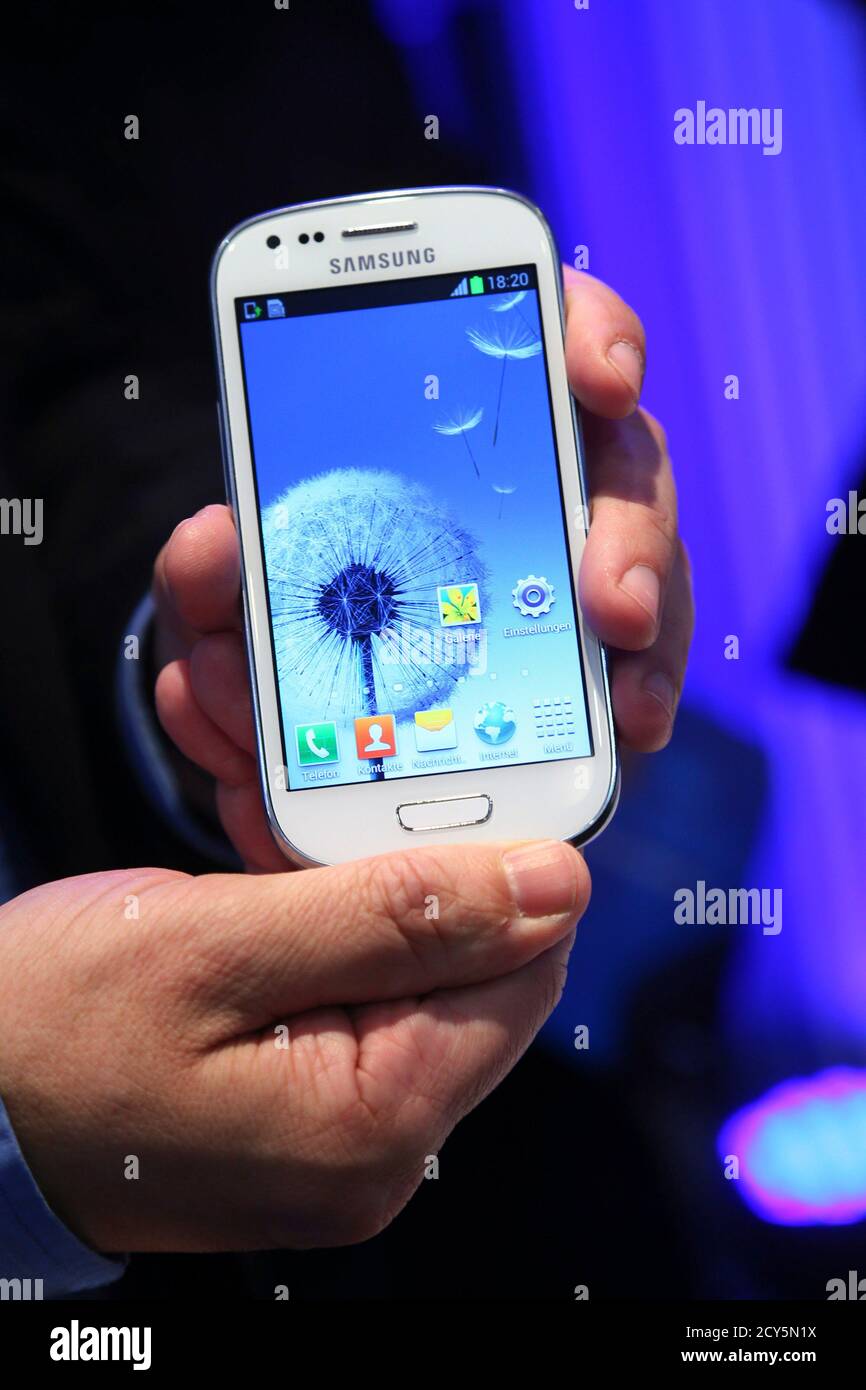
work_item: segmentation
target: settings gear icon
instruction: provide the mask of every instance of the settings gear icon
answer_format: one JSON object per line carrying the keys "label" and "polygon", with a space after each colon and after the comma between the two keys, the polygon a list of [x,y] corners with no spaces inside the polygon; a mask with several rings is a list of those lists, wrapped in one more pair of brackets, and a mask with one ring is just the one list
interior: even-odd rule
{"label": "settings gear icon", "polygon": [[513,605],[524,617],[536,617],[549,612],[555,600],[554,586],[545,579],[531,574],[525,578],[519,579],[512,591]]}

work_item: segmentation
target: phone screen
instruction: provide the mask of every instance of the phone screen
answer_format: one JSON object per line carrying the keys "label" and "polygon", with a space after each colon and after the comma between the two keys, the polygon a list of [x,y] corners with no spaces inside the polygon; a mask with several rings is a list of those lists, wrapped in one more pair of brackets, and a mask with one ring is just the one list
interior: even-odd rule
{"label": "phone screen", "polygon": [[288,789],[394,779],[592,756],[592,746],[564,520],[535,267],[520,265],[236,300]]}

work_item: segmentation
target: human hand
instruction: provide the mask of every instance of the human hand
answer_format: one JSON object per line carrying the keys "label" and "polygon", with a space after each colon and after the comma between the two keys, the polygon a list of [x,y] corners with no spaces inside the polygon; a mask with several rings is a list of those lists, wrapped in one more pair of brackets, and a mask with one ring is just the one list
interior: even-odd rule
{"label": "human hand", "polygon": [[[637,405],[645,358],[644,332],[637,317],[614,292],[593,277],[565,268],[566,360],[572,390],[581,405],[591,503],[591,523],[580,572],[580,600],[588,622],[611,650],[612,700],[621,745],[646,752],[658,750],[669,740],[684,677],[693,624],[693,608],[688,561],[677,531],[676,491],[662,426]],[[153,586],[158,610],[156,706],[163,726],[181,752],[215,778],[217,803],[223,827],[249,869],[280,871],[290,867],[270,834],[263,807],[256,762],[252,709],[240,615],[239,551],[231,512],[214,504],[179,525],[157,559]]]}
{"label": "human hand", "polygon": [[0,1088],[21,1148],[49,1204],[79,1237],[100,1251],[213,1250],[327,1246],[358,1242],[380,1231],[408,1200],[451,1130],[509,1071],[559,1000],[575,922],[589,899],[589,877],[581,856],[565,843],[424,848],[299,874],[190,876],[151,868],[86,875],[37,888],[0,908]]}

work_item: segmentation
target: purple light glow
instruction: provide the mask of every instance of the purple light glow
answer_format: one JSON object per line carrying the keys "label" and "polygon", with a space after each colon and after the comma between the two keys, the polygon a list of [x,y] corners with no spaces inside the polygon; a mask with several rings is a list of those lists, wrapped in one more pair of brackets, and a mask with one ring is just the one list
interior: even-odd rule
{"label": "purple light glow", "polygon": [[[815,1040],[815,1067],[833,1057],[827,1038],[866,1047],[866,874],[859,807],[866,778],[866,706],[861,696],[791,674],[783,663],[836,541],[825,528],[827,499],[846,495],[862,468],[866,366],[866,284],[859,258],[866,236],[866,182],[851,176],[866,134],[863,74],[865,32],[863,6],[791,0],[670,0],[576,9],[557,0],[506,0],[514,91],[522,109],[531,195],[547,211],[567,261],[578,244],[589,247],[591,272],[615,285],[646,323],[650,347],[645,402],[667,427],[678,472],[681,524],[692,558],[699,615],[684,697],[726,728],[758,743],[767,757],[770,790],[765,819],[745,881],[780,887],[785,899],[784,931],[777,939],[743,931],[737,939],[722,1012],[729,1042],[747,1068],[754,1054],[790,1038]],[[722,108],[748,102],[784,110],[785,148],[778,158],[677,146],[672,135],[673,112],[709,92]],[[822,343],[845,342],[831,373],[824,368]],[[741,379],[741,398],[727,401],[721,385],[729,371]],[[729,662],[721,655],[726,634],[739,635],[740,657]],[[805,53],[812,81],[802,80]],[[834,91],[833,108],[819,94]]]}
{"label": "purple light glow", "polygon": [[747,1205],[765,1221],[782,1225],[846,1225],[866,1218],[866,1071],[840,1067],[825,1071],[810,1078],[784,1082],[732,1116],[719,1133],[718,1152],[724,1162],[732,1155],[739,1159],[739,1191]]}

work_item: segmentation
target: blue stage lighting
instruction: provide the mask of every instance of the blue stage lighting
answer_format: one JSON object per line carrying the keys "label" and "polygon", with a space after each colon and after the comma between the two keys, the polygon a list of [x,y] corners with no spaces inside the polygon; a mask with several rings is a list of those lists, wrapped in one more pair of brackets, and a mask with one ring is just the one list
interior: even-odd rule
{"label": "blue stage lighting", "polygon": [[719,1133],[718,1152],[726,1166],[734,1156],[739,1162],[739,1191],[749,1207],[764,1220],[783,1225],[844,1225],[866,1218],[866,1071],[840,1067],[828,1070],[807,1079],[795,1079],[776,1086],[757,1101],[734,1114]]}

